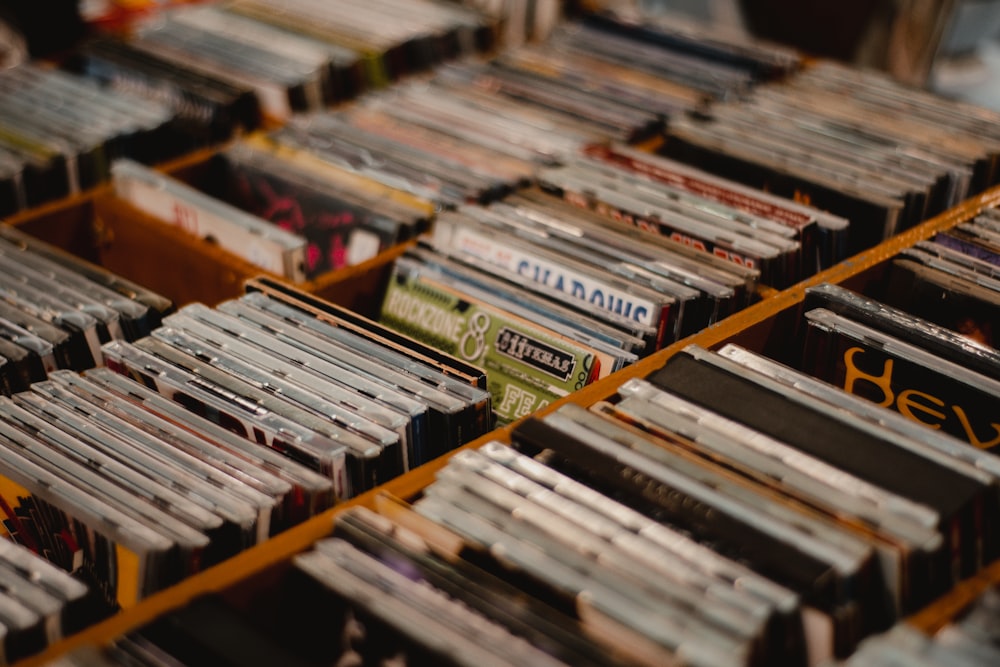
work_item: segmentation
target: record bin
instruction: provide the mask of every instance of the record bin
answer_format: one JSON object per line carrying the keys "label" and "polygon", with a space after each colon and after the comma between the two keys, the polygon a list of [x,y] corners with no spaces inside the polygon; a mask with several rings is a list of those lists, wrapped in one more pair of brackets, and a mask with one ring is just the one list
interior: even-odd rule
{"label": "record bin", "polygon": [[[750,350],[778,356],[801,314],[806,287],[831,282],[863,293],[882,279],[892,258],[915,243],[972,218],[982,210],[1000,204],[1000,188],[994,188],[922,224],[786,290],[770,293],[761,302],[657,353],[544,409],[550,412],[566,401],[586,407],[611,396],[626,380],[646,376],[687,345],[694,344],[713,350],[732,342]],[[221,592],[228,603],[237,605],[267,591],[295,555],[329,533],[333,516],[354,504],[372,507],[380,493],[406,500],[416,499],[447,461],[444,456],[289,531],[260,546],[147,599],[134,608],[57,644],[45,653],[21,663],[26,666],[42,664],[80,645],[105,643],[201,595]],[[73,248],[80,240],[79,225],[89,225],[101,204],[99,196],[45,210],[37,218],[15,221],[18,225],[51,241]],[[923,632],[933,632],[969,604],[985,588],[1000,581],[1000,568],[995,562],[907,620]],[[348,305],[364,304],[372,287],[382,280],[393,256],[385,256],[346,275],[333,278],[319,292]],[[238,293],[245,268],[220,254],[214,256],[201,249],[204,256],[214,261],[215,271],[230,271],[231,284],[224,287]],[[476,447],[490,440],[510,441],[510,427],[499,429],[462,448]],[[162,239],[135,233],[131,241],[154,238],[132,252],[152,249]],[[190,276],[179,272],[172,278],[178,283],[190,282]],[[170,251],[182,255],[181,244],[174,240]]]}

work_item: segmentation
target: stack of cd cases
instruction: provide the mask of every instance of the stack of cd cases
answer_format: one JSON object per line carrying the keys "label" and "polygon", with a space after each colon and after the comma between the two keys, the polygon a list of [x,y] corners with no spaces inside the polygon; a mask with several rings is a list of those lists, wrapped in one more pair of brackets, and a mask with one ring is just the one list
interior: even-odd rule
{"label": "stack of cd cases", "polygon": [[41,550],[38,545],[32,544],[32,550],[13,544],[7,540],[0,540],[0,572],[2,576],[0,587],[0,664],[10,664],[39,652],[102,618],[106,612],[92,590],[81,580],[54,566],[36,553]]}
{"label": "stack of cd cases", "polygon": [[175,314],[169,300],[6,226],[0,229],[0,356],[3,492],[6,535],[88,582],[108,609],[123,607],[245,549],[332,506],[335,501],[359,494],[489,431],[494,426],[482,371],[412,342],[359,317],[264,279],[254,284],[255,293],[212,310],[194,303]]}
{"label": "stack of cd cases", "polygon": [[918,243],[895,258],[884,300],[889,304],[963,335],[970,340],[990,348],[1000,347],[997,330],[1000,316],[997,309],[1000,272],[1000,211],[992,207],[973,219],[936,234],[931,240]]}
{"label": "stack of cd cases", "polygon": [[702,118],[680,118],[670,126],[663,153],[729,178],[811,204],[850,220],[850,253],[871,247],[897,233],[938,214],[997,181],[996,163],[1000,138],[997,113],[906,88],[879,74],[855,71],[834,63],[818,63],[777,84],[760,86],[744,99],[712,106]]}
{"label": "stack of cd cases", "polygon": [[759,272],[652,233],[630,227],[577,208],[538,190],[525,190],[487,207],[466,206],[439,214],[430,233],[395,261],[381,306],[380,321],[398,331],[485,369],[497,420],[503,424],[521,418],[749,305],[755,298]]}
{"label": "stack of cd cases", "polygon": [[[757,84],[780,79],[795,73],[804,65],[804,56],[793,49],[688,19],[681,12],[645,12],[641,9],[622,6],[588,13],[581,20],[582,25],[614,35],[625,36],[645,47],[653,46],[674,54],[679,60],[661,59],[655,66],[674,73],[678,77],[689,77],[699,87],[718,97],[734,96]],[[701,61],[700,68],[685,67],[684,62],[687,56]]]}
{"label": "stack of cd cases", "polygon": [[[573,404],[521,422],[511,431],[513,448],[495,442],[455,454],[410,508],[385,496],[375,501],[381,517],[359,508],[338,516],[332,539],[293,559],[304,580],[295,591],[307,591],[329,615],[322,623],[359,618],[372,635],[321,654],[332,662],[354,651],[361,660],[393,655],[448,664],[474,664],[468,656],[490,655],[503,664],[676,664],[709,665],[815,664],[849,655],[865,637],[887,629],[996,557],[996,545],[982,536],[994,534],[999,511],[997,477],[979,464],[989,455],[954,456],[958,441],[888,414],[876,420],[842,407],[852,397],[816,393],[804,375],[731,345],[714,354],[691,346],[645,380],[628,380],[612,398],[585,409]],[[317,642],[292,642],[282,646],[298,658],[313,657]]]}
{"label": "stack of cd cases", "polygon": [[0,217],[81,192],[107,179],[110,162],[116,157],[129,156],[146,162],[171,157],[174,115],[167,105],[128,93],[105,91],[87,79],[29,63],[0,71]]}
{"label": "stack of cd cases", "polygon": [[6,395],[26,389],[32,382],[44,380],[48,374],[59,369],[82,370],[103,364],[101,345],[111,340],[134,340],[149,334],[174,305],[163,297],[99,267],[83,261],[4,224],[0,229],[0,394]]}
{"label": "stack of cd cases", "polygon": [[491,430],[490,398],[480,371],[307,295],[262,279],[246,297],[209,308],[195,303],[167,316],[151,335],[131,342],[113,339],[100,349],[105,366],[80,373],[56,369],[24,391],[0,399],[0,468],[7,536],[89,583],[108,609],[128,608],[145,597],[236,554],[347,499],[386,482]]}
{"label": "stack of cd cases", "polygon": [[[614,395],[586,409],[573,403],[521,422],[510,431],[512,446],[493,441],[454,454],[410,506],[384,493],[369,508],[349,508],[335,517],[332,535],[292,559],[292,566],[238,607],[215,595],[201,598],[117,639],[110,647],[65,657],[65,664],[155,664],[165,656],[182,661],[235,660],[249,649],[285,664],[377,663],[388,660],[447,665],[834,665],[854,654],[847,665],[936,664],[947,656],[958,664],[980,664],[995,652],[995,610],[989,592],[972,611],[931,640],[897,623],[998,556],[994,535],[1000,508],[995,464],[990,455],[894,415],[742,348],[729,345],[716,352],[688,346],[647,378],[627,380]],[[332,643],[318,628],[344,635],[348,640]],[[231,632],[204,632],[220,623]]]}
{"label": "stack of cd cases", "polygon": [[331,479],[338,498],[351,498],[491,430],[490,395],[481,387],[486,383],[481,370],[397,335],[371,321],[273,281],[262,279],[250,283],[251,293],[212,309],[193,303],[167,318],[152,336],[132,344],[113,343],[104,347],[107,365],[138,380],[171,399],[249,438],[290,455]]}
{"label": "stack of cd cases", "polygon": [[1000,355],[996,333],[1000,324],[1000,284],[997,272],[997,208],[987,208],[970,219],[947,228],[889,258],[880,278],[866,287],[864,295],[839,286],[825,284],[807,288],[797,338],[803,342],[798,358],[790,361],[812,375],[882,407],[898,412],[920,427],[928,427],[949,434],[967,445],[965,454],[1000,451],[1000,434],[994,421],[1000,395]]}
{"label": "stack of cd cases", "polygon": [[[264,118],[284,124],[298,113],[317,110],[416,73],[440,68],[437,85],[464,90],[466,95],[504,99],[554,114],[560,125],[581,125],[624,142],[659,136],[666,121],[696,111],[712,100],[738,98],[760,83],[784,77],[800,68],[800,56],[780,47],[749,42],[730,43],[696,28],[608,13],[561,27],[546,42],[506,51],[482,64],[468,57],[496,49],[501,28],[487,13],[435,0],[395,0],[355,1],[334,11],[313,0],[277,3],[270,0],[235,0],[205,6],[181,7],[156,13],[132,26],[125,36],[111,34],[86,41],[67,60],[65,65],[111,88],[139,94],[168,106],[189,138],[187,145],[224,140],[236,132],[257,127]],[[507,31],[519,20],[510,16]]]}
{"label": "stack of cd cases", "polygon": [[560,26],[547,41],[507,51],[485,63],[467,62],[447,65],[438,71],[435,81],[438,85],[490,94],[494,99],[513,100],[533,109],[545,109],[574,124],[582,124],[617,141],[634,142],[657,137],[673,120],[698,111],[718,99],[738,99],[762,82],[782,77],[798,69],[798,57],[783,49],[748,44],[741,47],[714,42],[707,34],[661,24],[645,24],[610,14]]}
{"label": "stack of cd cases", "polygon": [[324,164],[315,158],[276,150],[267,141],[246,141],[237,143],[211,157],[202,179],[194,184],[128,160],[117,160],[112,167],[113,197],[159,222],[177,227],[179,233],[206,239],[256,267],[297,284],[370,259],[424,231],[435,209],[433,203]]}
{"label": "stack of cd cases", "polygon": [[76,49],[67,65],[113,89],[125,89],[168,103],[183,121],[190,137],[197,141],[218,141],[265,121],[287,122],[293,113],[319,109],[456,57],[491,48],[497,35],[495,21],[474,10],[434,0],[375,0],[332,9],[312,0],[279,3],[266,0],[242,0],[161,11],[132,25],[125,36],[114,34],[94,37]]}
{"label": "stack of cd cases", "polygon": [[564,122],[556,113],[536,109],[519,102],[483,95],[466,87],[442,84],[435,80],[428,84],[408,82],[366,97],[347,110],[300,116],[270,135],[270,140],[281,146],[314,153],[322,160],[436,203],[440,208],[492,201],[529,182],[538,164],[553,164],[582,151],[590,143],[603,141],[607,136],[580,123]]}
{"label": "stack of cd cases", "polygon": [[85,580],[100,596],[108,609],[129,608],[143,598],[262,541],[332,505],[334,498],[332,481],[207,420],[104,367],[79,375],[69,371],[56,371],[45,381],[33,384],[30,390],[0,400],[0,420],[3,424],[0,453],[8,538],[43,554],[51,562]]}
{"label": "stack of cd cases", "polygon": [[[808,290],[804,318],[804,343],[801,367],[814,376],[883,407],[893,409],[921,425],[945,432],[972,446],[973,451],[1000,452],[1000,437],[994,417],[1000,400],[1000,354],[993,345],[980,343],[981,333],[997,326],[996,302],[985,304],[961,292],[962,284],[950,285],[947,273],[924,275],[920,264],[913,265],[908,258],[894,262],[891,289],[902,284],[907,290],[902,300],[891,291],[885,300],[871,299],[837,287],[824,285]],[[922,316],[928,303],[919,297],[922,290],[935,294],[942,311],[949,311],[959,299],[968,298],[967,308],[960,314],[961,331]],[[923,307],[912,310],[906,307],[914,300]],[[993,312],[976,312],[977,306]]]}
{"label": "stack of cd cases", "polygon": [[[235,609],[220,598],[206,597],[138,629],[98,654],[96,664],[116,664],[144,649],[191,661],[195,656],[234,659],[248,641],[287,664],[328,664],[350,659],[366,665],[390,658],[416,664],[479,665],[820,665],[846,658],[861,646],[853,664],[898,664],[866,661],[874,654],[911,655],[915,665],[933,656],[991,655],[988,602],[933,642],[900,626],[875,641],[864,638],[884,631],[996,557],[995,526],[1000,510],[996,473],[988,454],[954,455],[961,442],[888,413],[875,418],[844,392],[823,392],[807,376],[733,345],[715,353],[689,346],[644,380],[629,379],[608,399],[587,408],[571,404],[521,422],[510,432],[513,447],[495,441],[454,454],[411,506],[384,494],[374,500],[376,511],[354,507],[336,516],[332,536],[297,556],[274,589]],[[234,629],[226,639],[198,629],[212,621]],[[318,627],[351,635],[345,643],[318,639]]]}
{"label": "stack of cd cases", "polygon": [[740,266],[760,272],[762,284],[777,287],[789,286],[846,257],[849,221],[823,211],[721,179],[671,160],[650,155],[619,145],[589,147],[586,156],[570,160],[560,167],[542,169],[537,176],[540,187],[581,207],[597,211],[616,220],[652,231]]}

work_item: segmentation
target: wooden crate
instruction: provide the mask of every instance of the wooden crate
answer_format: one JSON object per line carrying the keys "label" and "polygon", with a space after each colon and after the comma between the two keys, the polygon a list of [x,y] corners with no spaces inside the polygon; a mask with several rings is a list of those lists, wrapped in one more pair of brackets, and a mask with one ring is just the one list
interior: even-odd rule
{"label": "wooden crate", "polygon": [[[970,200],[952,210],[789,289],[773,294],[759,303],[555,403],[536,414],[549,412],[568,402],[586,406],[612,396],[625,380],[649,374],[690,343],[713,349],[732,342],[761,353],[784,342],[800,318],[806,288],[826,281],[867,292],[883,278],[889,261],[903,249],[978,214],[983,208],[1000,204],[1000,186]],[[306,522],[257,547],[144,600],[135,607],[55,645],[42,654],[21,663],[24,667],[42,664],[82,644],[104,644],[203,594],[222,592],[229,601],[237,603],[272,584],[288,566],[289,559],[330,533],[334,517],[346,508],[359,505],[373,508],[381,493],[412,501],[433,481],[435,473],[447,463],[446,455]],[[909,620],[913,625],[929,633],[935,630],[974,600],[987,586],[1000,582],[1000,561],[966,581]],[[342,284],[374,284],[384,277],[386,264],[373,264],[350,275]],[[510,442],[511,426],[498,429],[462,448],[475,448],[488,441]]]}

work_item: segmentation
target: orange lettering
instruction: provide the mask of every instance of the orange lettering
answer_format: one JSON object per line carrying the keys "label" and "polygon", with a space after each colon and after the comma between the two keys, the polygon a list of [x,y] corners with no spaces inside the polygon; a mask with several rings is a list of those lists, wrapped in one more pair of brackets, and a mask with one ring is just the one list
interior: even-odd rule
{"label": "orange lettering", "polygon": [[906,390],[899,394],[897,401],[897,408],[900,413],[910,419],[934,429],[941,429],[941,423],[931,423],[923,420],[916,416],[913,411],[916,410],[939,420],[945,420],[946,414],[930,407],[914,401],[913,399],[917,397],[923,399],[936,406],[944,407],[944,402],[931,395],[915,390]]}
{"label": "orange lettering", "polygon": [[997,435],[992,441],[986,442],[980,441],[965,412],[960,406],[954,405],[952,408],[958,418],[969,441],[972,445],[980,449],[988,449],[1000,445],[1000,425],[993,423],[989,424]]}
{"label": "orange lettering", "polygon": [[854,357],[865,350],[859,347],[851,347],[845,354],[846,373],[844,383],[844,390],[855,395],[855,386],[858,381],[868,381],[883,392],[883,400],[876,403],[882,407],[890,407],[896,397],[891,388],[891,379],[893,367],[893,359],[886,360],[882,375],[878,376],[867,374],[858,369],[854,362]]}

